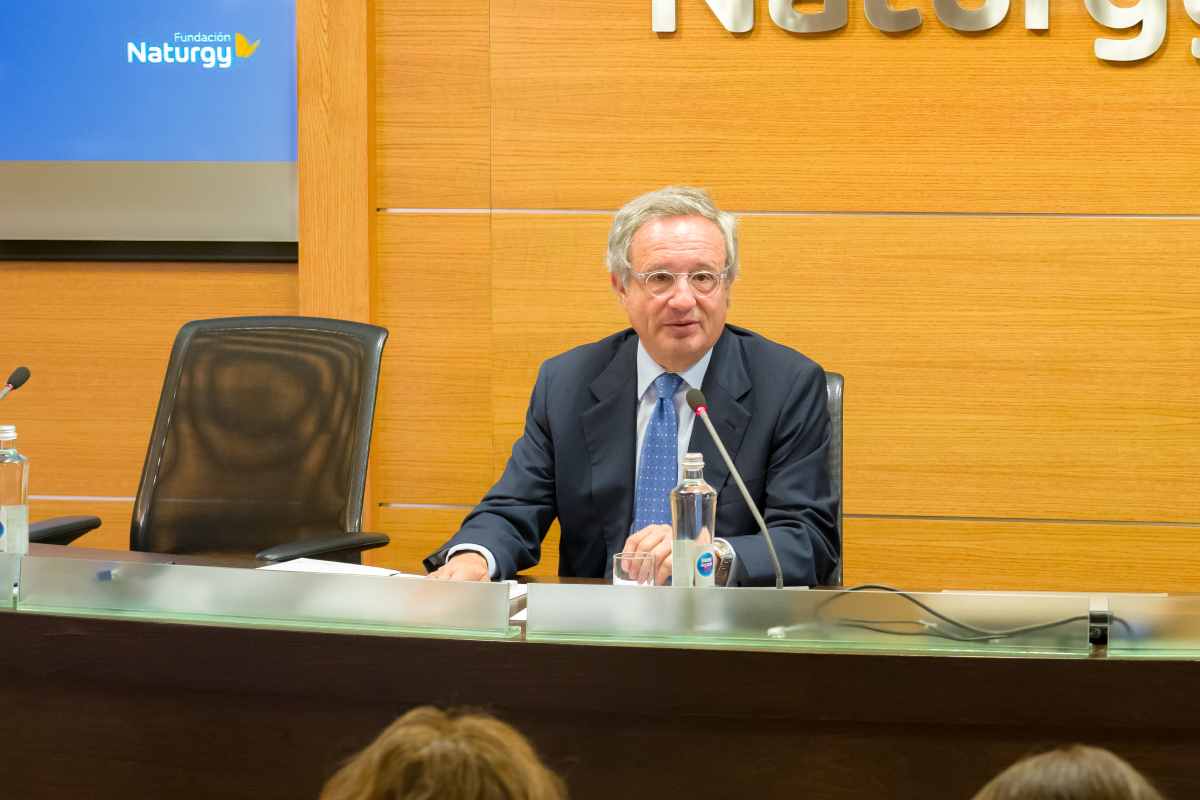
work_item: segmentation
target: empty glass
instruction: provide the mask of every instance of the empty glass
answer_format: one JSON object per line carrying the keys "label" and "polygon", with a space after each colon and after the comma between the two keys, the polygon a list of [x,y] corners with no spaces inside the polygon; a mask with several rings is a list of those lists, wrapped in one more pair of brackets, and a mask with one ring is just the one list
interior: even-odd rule
{"label": "empty glass", "polygon": [[613,560],[612,581],[614,585],[628,585],[651,586],[655,584],[654,556],[650,553],[627,552],[614,555]]}

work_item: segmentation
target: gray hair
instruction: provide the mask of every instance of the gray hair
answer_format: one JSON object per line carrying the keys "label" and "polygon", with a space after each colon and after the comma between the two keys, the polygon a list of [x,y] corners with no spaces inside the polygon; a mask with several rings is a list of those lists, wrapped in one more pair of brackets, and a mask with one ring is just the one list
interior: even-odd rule
{"label": "gray hair", "polygon": [[653,219],[680,216],[700,216],[716,224],[723,236],[725,247],[726,284],[732,284],[738,273],[737,221],[733,214],[718,210],[706,190],[690,187],[670,186],[638,196],[617,212],[610,229],[606,261],[609,272],[617,275],[623,284],[627,284],[632,268],[629,258],[631,241],[642,226]]}

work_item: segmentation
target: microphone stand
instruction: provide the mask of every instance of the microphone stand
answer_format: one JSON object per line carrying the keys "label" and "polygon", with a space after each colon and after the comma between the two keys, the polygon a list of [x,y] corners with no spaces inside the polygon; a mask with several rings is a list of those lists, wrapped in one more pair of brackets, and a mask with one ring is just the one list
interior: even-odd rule
{"label": "microphone stand", "polygon": [[783,589],[782,568],[774,545],[764,520],[743,481],[740,474],[729,455],[709,418],[706,406],[702,404],[692,406],[696,414],[702,419],[736,483],[757,524],[767,544],[775,575],[777,589]]}

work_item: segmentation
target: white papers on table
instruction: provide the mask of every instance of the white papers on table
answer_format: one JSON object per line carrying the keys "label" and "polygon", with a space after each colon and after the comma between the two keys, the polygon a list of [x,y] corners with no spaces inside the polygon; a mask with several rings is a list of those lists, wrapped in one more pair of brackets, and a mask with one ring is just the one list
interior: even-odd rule
{"label": "white papers on table", "polygon": [[270,565],[259,568],[265,570],[292,571],[300,572],[334,574],[349,574],[383,576],[421,577],[423,576],[404,573],[400,571],[381,567],[308,558],[298,558],[291,560]]}
{"label": "white papers on table", "polygon": [[[380,567],[308,558],[299,558],[258,568],[266,570],[289,571],[332,574],[349,574],[385,577],[423,578],[427,576]],[[511,580],[506,582],[509,587],[509,595],[510,601],[525,597],[528,589],[527,585]]]}

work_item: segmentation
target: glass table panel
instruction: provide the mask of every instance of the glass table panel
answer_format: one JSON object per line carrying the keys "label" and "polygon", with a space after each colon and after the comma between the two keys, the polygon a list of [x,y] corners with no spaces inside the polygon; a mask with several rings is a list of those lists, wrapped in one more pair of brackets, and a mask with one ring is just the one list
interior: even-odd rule
{"label": "glass table panel", "polygon": [[526,636],[529,640],[687,647],[767,648],[816,650],[1079,656],[1090,655],[1088,596],[1011,593],[909,593],[871,589],[863,591],[737,588],[683,589],[668,587],[532,584],[529,589]]}
{"label": "glass table panel", "polygon": [[419,578],[307,573],[110,560],[26,556],[22,562],[17,609],[23,611],[272,627],[299,627],[366,632],[496,638],[519,636],[519,630],[509,625],[509,587],[502,583],[453,583]]}
{"label": "glass table panel", "polygon": [[15,609],[16,605],[16,587],[18,582],[20,566],[22,556],[17,554],[0,553],[0,592],[3,592],[3,596],[0,600],[0,610],[7,611]]}
{"label": "glass table panel", "polygon": [[1192,595],[1113,595],[1108,600],[1108,610],[1111,616],[1108,651],[1109,657],[1144,658],[1177,658],[1194,659],[1200,656],[1200,596]]}

